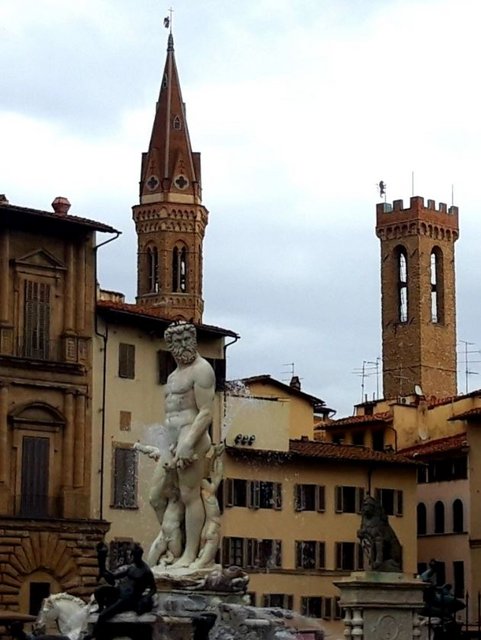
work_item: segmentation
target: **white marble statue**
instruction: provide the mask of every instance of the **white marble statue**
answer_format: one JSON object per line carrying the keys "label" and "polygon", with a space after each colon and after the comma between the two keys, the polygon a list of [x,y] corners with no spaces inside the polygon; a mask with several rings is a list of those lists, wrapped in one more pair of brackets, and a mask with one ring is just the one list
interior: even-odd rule
{"label": "white marble statue", "polygon": [[[165,419],[161,428],[162,440],[167,445],[160,448],[139,444],[133,445],[140,451],[157,460],[150,493],[150,504],[154,508],[160,527],[160,532],[150,549],[147,560],[150,565],[169,566],[172,570],[205,567],[212,562],[215,555],[214,542],[218,545],[218,507],[215,491],[220,481],[218,474],[220,462],[210,484],[206,477],[206,457],[212,446],[209,433],[211,423],[215,390],[215,376],[211,365],[198,354],[195,326],[185,323],[174,323],[166,329],[164,339],[176,362],[177,368],[168,376],[165,393]],[[219,457],[214,448],[213,464]]]}

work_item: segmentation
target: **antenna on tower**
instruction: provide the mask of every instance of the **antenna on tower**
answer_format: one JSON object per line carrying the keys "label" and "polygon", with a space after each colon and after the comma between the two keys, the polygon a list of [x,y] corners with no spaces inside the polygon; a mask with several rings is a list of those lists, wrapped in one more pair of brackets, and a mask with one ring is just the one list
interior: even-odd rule
{"label": "antenna on tower", "polygon": [[412,171],[411,181],[412,193],[411,195],[414,196],[414,171]]}

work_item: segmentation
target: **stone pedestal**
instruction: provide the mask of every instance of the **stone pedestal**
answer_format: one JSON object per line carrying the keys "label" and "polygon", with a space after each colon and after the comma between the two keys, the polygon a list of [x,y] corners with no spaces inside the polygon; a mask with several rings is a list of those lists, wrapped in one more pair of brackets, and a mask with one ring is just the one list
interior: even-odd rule
{"label": "stone pedestal", "polygon": [[419,640],[426,637],[427,629],[421,625],[419,613],[423,606],[423,581],[401,573],[368,571],[353,573],[347,578],[335,583],[341,593],[340,604],[345,612],[344,623],[345,627],[344,638],[352,640]]}

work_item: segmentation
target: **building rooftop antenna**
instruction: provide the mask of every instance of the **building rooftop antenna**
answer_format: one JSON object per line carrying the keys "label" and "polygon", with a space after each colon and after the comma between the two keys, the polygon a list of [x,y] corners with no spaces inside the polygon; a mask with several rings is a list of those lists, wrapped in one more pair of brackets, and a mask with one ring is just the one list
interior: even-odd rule
{"label": "building rooftop antenna", "polygon": [[361,402],[365,402],[365,379],[375,374],[376,376],[376,395],[379,399],[379,369],[380,359],[379,357],[374,361],[369,361],[363,360],[362,368],[354,369],[353,373],[361,378]]}
{"label": "building rooftop antenna", "polygon": [[469,391],[469,375],[478,375],[478,372],[470,370],[470,365],[474,363],[479,363],[479,360],[473,360],[469,358],[469,354],[481,354],[480,350],[471,350],[467,348],[470,346],[474,346],[475,343],[464,340],[458,341],[464,345],[464,363],[465,367],[464,371],[465,377],[465,393],[467,394]]}

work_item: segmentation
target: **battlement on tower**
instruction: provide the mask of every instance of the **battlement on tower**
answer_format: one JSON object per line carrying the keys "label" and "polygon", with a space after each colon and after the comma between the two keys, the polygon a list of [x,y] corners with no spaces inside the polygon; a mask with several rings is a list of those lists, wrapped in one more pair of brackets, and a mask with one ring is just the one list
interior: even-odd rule
{"label": "battlement on tower", "polygon": [[[412,196],[409,205],[405,209],[403,199],[394,200],[392,204],[385,202],[376,204],[376,216],[377,220],[376,229],[378,237],[385,236],[388,229],[393,232],[395,236],[421,232],[423,235],[430,234],[435,229],[449,231],[455,241],[459,233],[458,207],[453,205],[448,207],[445,203],[439,202],[437,209],[435,200],[428,199],[426,205],[422,196]],[[437,231],[434,235],[438,236]]]}

